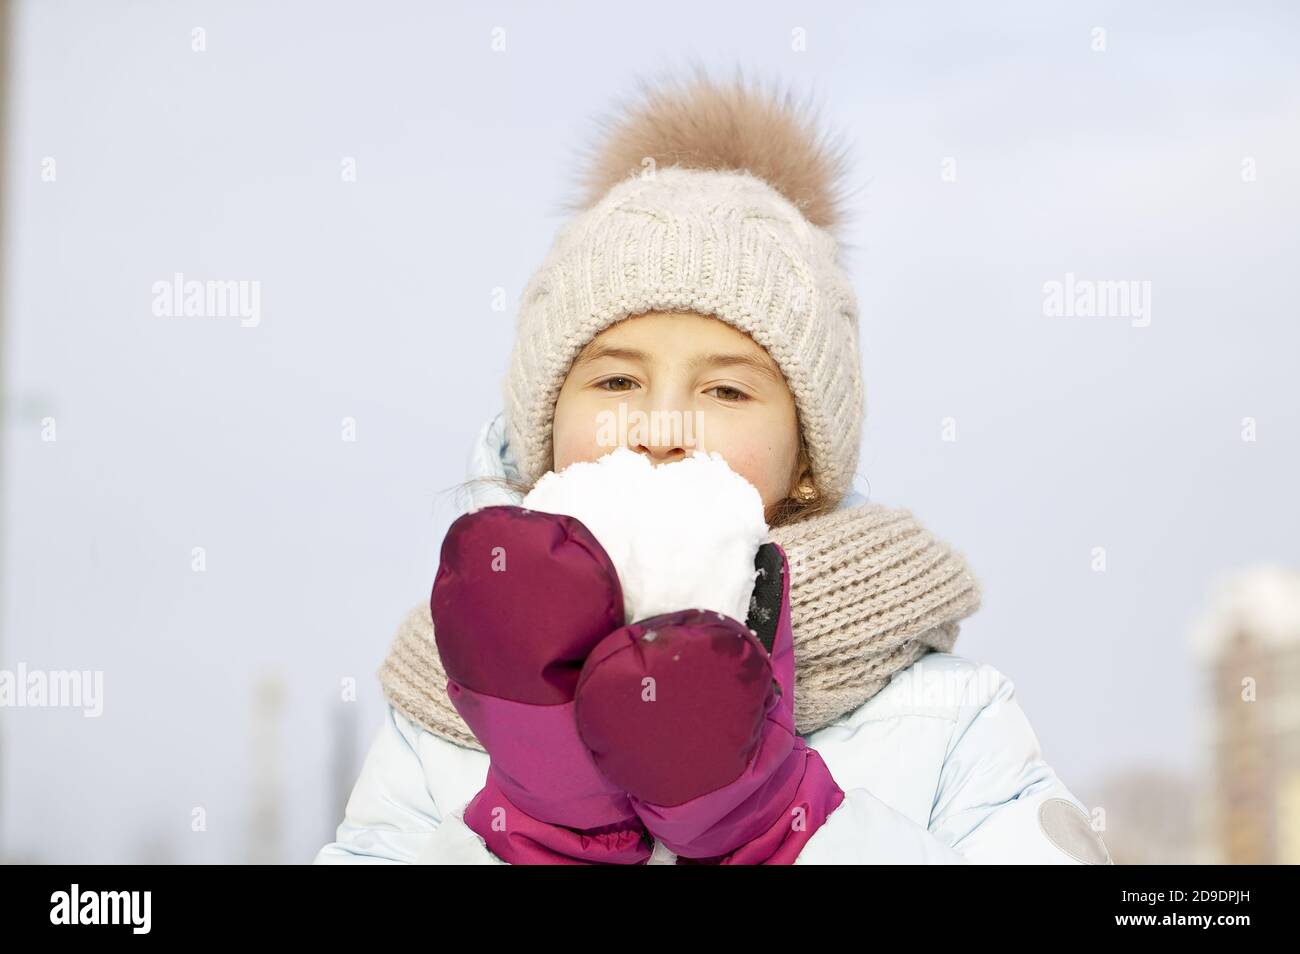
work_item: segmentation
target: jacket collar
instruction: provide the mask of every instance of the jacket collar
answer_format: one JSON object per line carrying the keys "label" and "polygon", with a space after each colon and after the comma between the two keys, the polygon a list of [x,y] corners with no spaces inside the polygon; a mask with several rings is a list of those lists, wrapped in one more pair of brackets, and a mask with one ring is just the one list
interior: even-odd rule
{"label": "jacket collar", "polygon": [[[507,440],[505,426],[505,413],[503,409],[491,417],[479,429],[478,435],[469,455],[466,474],[468,478],[497,477],[506,477],[517,480],[521,479],[515,458]],[[472,512],[487,506],[503,504],[519,505],[523,496],[497,484],[485,483],[474,483],[469,486],[467,493],[466,512]]]}

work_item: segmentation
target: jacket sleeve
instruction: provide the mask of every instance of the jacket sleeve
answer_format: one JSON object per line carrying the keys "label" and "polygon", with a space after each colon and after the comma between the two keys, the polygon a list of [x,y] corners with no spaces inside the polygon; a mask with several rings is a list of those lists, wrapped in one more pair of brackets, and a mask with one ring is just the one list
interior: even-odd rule
{"label": "jacket sleeve", "polygon": [[382,724],[368,752],[359,777],[347,803],[344,819],[337,829],[335,841],[324,846],[315,857],[314,864],[482,864],[506,864],[489,852],[480,838],[461,821],[462,805],[445,813],[431,795],[426,780],[426,765],[420,754],[420,729],[389,704]]}
{"label": "jacket sleeve", "polygon": [[1112,864],[1109,852],[1091,823],[1085,806],[1068,789],[1042,757],[1038,739],[1015,698],[1013,683],[991,666],[980,665],[965,685],[946,751],[927,828],[917,824],[860,787],[845,791],[845,800],[808,843],[795,864]]}

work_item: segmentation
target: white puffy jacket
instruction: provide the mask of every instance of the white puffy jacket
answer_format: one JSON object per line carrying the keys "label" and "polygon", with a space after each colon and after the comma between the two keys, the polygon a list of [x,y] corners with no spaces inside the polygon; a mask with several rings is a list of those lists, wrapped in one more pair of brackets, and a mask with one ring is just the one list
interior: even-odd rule
{"label": "white puffy jacket", "polygon": [[[1015,697],[1013,683],[996,669],[951,653],[930,653],[895,675],[889,684],[858,708],[803,738],[821,755],[846,797],[804,847],[795,864],[880,863],[963,863],[1110,864],[1111,858],[1087,811],[1043,759],[1037,737]],[[502,863],[463,822],[462,810],[483,785],[490,760],[485,753],[453,743],[418,726],[390,705],[369,751],[333,842],[320,849],[314,863]],[[484,426],[470,461],[470,476],[512,471],[498,415]],[[674,863],[673,854],[657,842],[650,863]],[[494,502],[489,493],[472,499],[475,507]]]}

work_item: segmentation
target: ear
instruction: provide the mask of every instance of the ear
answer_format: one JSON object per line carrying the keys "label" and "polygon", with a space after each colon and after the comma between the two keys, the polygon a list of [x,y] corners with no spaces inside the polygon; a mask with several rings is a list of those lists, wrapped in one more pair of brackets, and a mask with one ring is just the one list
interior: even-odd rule
{"label": "ear", "polygon": [[806,446],[801,438],[799,453],[795,468],[795,474],[786,496],[797,501],[802,501],[799,491],[802,486],[815,486],[811,463]]}

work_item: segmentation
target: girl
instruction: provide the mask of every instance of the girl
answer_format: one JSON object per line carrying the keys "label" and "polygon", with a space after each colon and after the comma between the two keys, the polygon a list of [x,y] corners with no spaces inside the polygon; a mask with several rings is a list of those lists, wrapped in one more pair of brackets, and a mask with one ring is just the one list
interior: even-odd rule
{"label": "girl", "polygon": [[[759,492],[771,535],[772,581],[747,633],[737,620],[725,621],[772,674],[779,691],[754,704],[765,735],[737,759],[711,721],[698,734],[741,768],[683,788],[656,784],[692,771],[624,749],[617,764],[592,749],[594,703],[579,732],[573,726],[602,647],[568,659],[570,682],[468,697],[466,667],[485,680],[514,661],[492,651],[492,626],[483,626],[477,655],[453,649],[458,610],[476,597],[451,580],[457,541],[472,529],[464,517],[449,530],[432,605],[418,607],[401,627],[380,673],[388,707],[333,841],[318,852],[316,863],[1112,863],[1086,809],[1046,763],[1009,680],[995,669],[951,653],[960,621],[979,607],[979,589],[961,557],[932,537],[908,512],[871,504],[851,489],[859,455],[863,399],[855,294],[837,256],[838,184],[844,162],[785,99],[737,82],[718,85],[702,75],[650,90],[612,126],[587,178],[587,199],[524,292],[501,411],[485,423],[470,456],[467,515],[512,523],[522,549],[534,533],[538,552],[581,531],[556,516],[517,508],[541,476],[613,450],[599,424],[618,411],[691,417],[693,444],[720,455]],[[554,600],[529,651],[588,624],[599,637],[623,621],[591,621],[590,600]],[[677,431],[622,432],[616,443],[665,465],[692,453]],[[535,731],[538,719],[554,726],[556,748],[537,757],[513,743]],[[727,720],[746,703],[712,696],[714,719]],[[536,566],[553,587],[575,578],[542,559]],[[618,587],[598,572],[582,576],[585,585]],[[573,812],[575,792],[600,811]],[[699,621],[680,619],[683,647]],[[534,671],[561,670],[556,655]],[[702,823],[702,806],[726,805]],[[756,618],[778,620],[761,633]]]}

